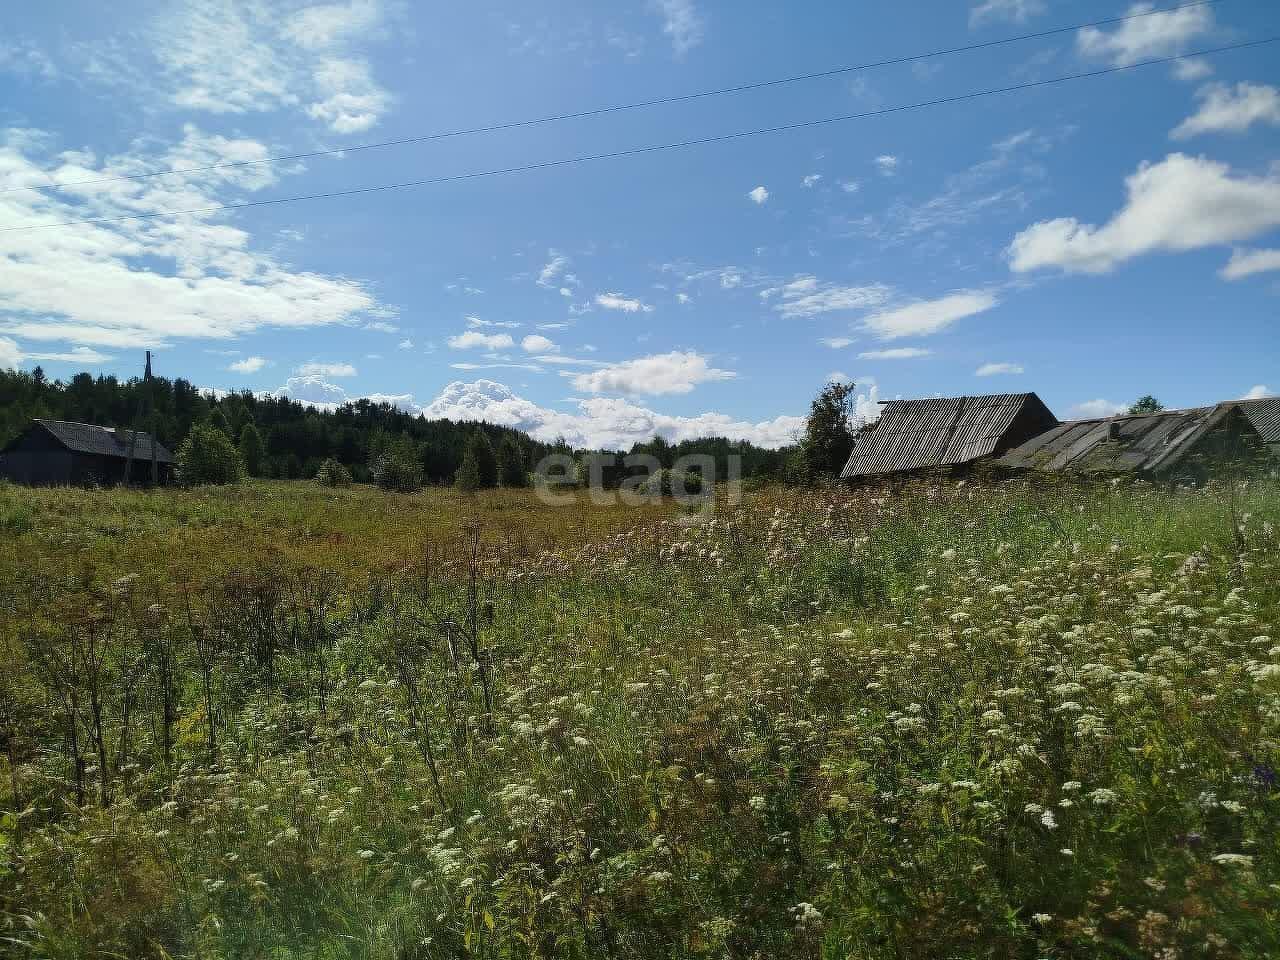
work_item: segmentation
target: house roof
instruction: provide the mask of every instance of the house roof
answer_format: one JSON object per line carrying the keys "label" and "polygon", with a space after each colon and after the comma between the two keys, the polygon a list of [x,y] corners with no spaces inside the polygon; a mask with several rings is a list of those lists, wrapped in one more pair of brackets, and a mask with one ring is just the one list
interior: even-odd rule
{"label": "house roof", "polygon": [[1267,444],[1280,443],[1280,395],[1253,400],[1246,400],[1238,402],[1241,409]]}
{"label": "house roof", "polygon": [[[132,431],[126,428],[113,428],[89,424],[54,420],[37,419],[33,422],[48,431],[68,450],[81,453],[112,457],[127,458]],[[133,456],[138,461],[150,461],[152,454],[152,437],[144,431],[136,431]],[[163,444],[155,442],[156,458],[158,462],[171,463],[173,459],[172,454]]]}
{"label": "house roof", "polygon": [[1076,473],[1159,473],[1177,465],[1204,435],[1230,417],[1237,417],[1247,430],[1251,423],[1241,414],[1239,402],[1228,402],[1209,407],[1167,411],[1154,414],[1118,416],[1066,422],[1029,440],[1000,458],[999,464],[1013,468]]}
{"label": "house roof", "polygon": [[1030,407],[1047,423],[1057,423],[1053,416],[1034,393],[888,401],[877,421],[857,433],[850,457],[842,473],[847,478],[962,464],[993,454],[1019,413]]}

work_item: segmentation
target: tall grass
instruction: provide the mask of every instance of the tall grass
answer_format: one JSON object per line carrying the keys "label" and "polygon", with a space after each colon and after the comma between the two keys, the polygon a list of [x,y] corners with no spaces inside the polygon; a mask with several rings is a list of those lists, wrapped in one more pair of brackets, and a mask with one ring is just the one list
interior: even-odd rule
{"label": "tall grass", "polygon": [[850,491],[760,491],[703,519],[608,508],[551,509],[520,493],[470,499],[439,490],[414,497],[263,483],[248,496],[0,491],[0,517],[23,511],[31,522],[5,539],[3,730],[0,914],[7,951],[41,957],[1264,957],[1280,954],[1280,628],[1280,491],[1270,482],[1239,489],[1168,490],[1132,483],[1086,487],[978,482]]}

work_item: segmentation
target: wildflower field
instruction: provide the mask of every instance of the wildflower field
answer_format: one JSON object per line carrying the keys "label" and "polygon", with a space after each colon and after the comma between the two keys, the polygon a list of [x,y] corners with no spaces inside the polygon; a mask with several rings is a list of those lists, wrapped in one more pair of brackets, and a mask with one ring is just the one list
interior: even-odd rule
{"label": "wildflower field", "polygon": [[531,492],[393,494],[274,481],[215,491],[134,492],[0,489],[0,955],[47,958],[819,958],[1259,958],[1280,956],[1280,492],[1274,481],[1187,491],[1127,483],[1092,487],[980,481],[852,490],[761,489],[713,509],[541,504]]}

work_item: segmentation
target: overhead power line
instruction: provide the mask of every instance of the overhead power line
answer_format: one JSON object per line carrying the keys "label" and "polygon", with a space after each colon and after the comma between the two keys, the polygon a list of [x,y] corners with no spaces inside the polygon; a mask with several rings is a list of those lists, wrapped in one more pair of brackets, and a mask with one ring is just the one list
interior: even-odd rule
{"label": "overhead power line", "polygon": [[797,122],[720,135],[697,138],[493,169],[317,193],[216,205],[182,210],[90,218],[0,228],[0,232],[24,231],[85,224],[94,224],[153,219],[277,205],[303,201],[339,198],[508,175],[720,143],[882,116],[919,109],[971,101],[987,97],[1135,70],[1140,68],[1276,43],[1280,35],[1134,63],[922,101],[858,113]]}
{"label": "overhead power line", "polygon": [[47,185],[0,188],[0,193],[54,189],[110,182],[131,181],[333,156],[356,152],[431,142],[596,117],[615,113],[675,104],[804,82],[897,65],[903,65],[1073,32],[1083,29],[1103,27],[1191,8],[1217,4],[1224,0],[1192,0],[1192,2],[993,40],[940,49],[929,52],[833,68],[821,71],[683,94],[655,98],[539,117],[321,150],[127,175],[118,175],[69,181],[52,181]]}

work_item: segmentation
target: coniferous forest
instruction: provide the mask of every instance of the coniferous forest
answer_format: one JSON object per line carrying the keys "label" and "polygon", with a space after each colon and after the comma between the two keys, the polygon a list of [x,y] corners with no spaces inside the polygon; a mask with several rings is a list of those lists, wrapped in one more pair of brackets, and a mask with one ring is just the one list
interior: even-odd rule
{"label": "coniferous forest", "polygon": [[[508,440],[516,445],[528,470],[550,452],[573,452],[566,443],[541,443],[519,430],[487,423],[428,419],[386,404],[362,399],[324,411],[285,397],[240,392],[217,396],[182,378],[128,379],[79,373],[66,382],[49,379],[38,366],[31,371],[0,371],[0,447],[9,442],[35,417],[151,430],[172,450],[176,450],[195,424],[211,421],[237,443],[250,423],[261,439],[264,453],[254,474],[289,480],[314,477],[323,462],[331,458],[346,467],[357,482],[370,480],[369,467],[391,443],[408,439],[421,463],[423,479],[429,483],[452,483],[461,464],[468,439],[481,430],[496,451]],[[763,449],[749,443],[716,436],[672,444],[658,436],[625,452],[652,454],[667,468],[682,455],[709,454],[721,465],[731,453],[740,456],[742,477],[780,477],[786,468],[788,452]]]}

